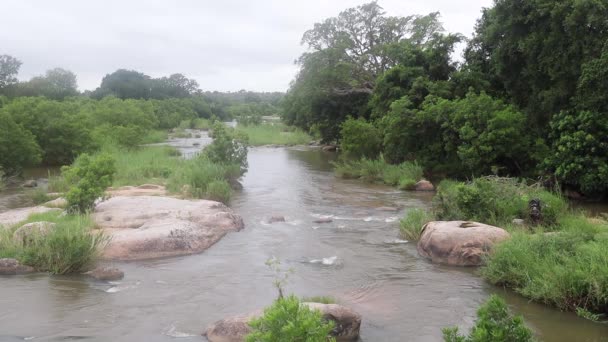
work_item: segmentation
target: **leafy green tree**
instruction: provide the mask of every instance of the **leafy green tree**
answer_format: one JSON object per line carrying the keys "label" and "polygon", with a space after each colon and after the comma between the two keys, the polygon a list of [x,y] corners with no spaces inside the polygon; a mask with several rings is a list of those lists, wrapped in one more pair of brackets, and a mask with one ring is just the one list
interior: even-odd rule
{"label": "leafy green tree", "polygon": [[73,72],[59,68],[53,68],[55,69],[48,70],[44,76],[38,76],[33,78],[29,81],[18,84],[15,91],[15,96],[43,96],[50,99],[61,100],[67,97],[78,95],[76,76]]}
{"label": "leafy green tree", "polygon": [[18,82],[16,76],[18,73],[22,62],[15,58],[9,55],[0,55],[0,91],[3,91],[3,89]]}
{"label": "leafy green tree", "polygon": [[95,90],[92,94],[92,97],[99,99],[110,95],[115,96],[121,99],[146,99],[150,98],[151,86],[151,79],[148,75],[132,70],[120,69],[110,74],[107,74],[102,80],[100,87]]}
{"label": "leafy green tree", "polygon": [[240,132],[238,132],[228,128],[222,122],[217,122],[213,124],[212,133],[213,142],[206,147],[205,148],[204,152],[211,162],[221,164],[239,165],[242,174],[247,170],[248,165],[247,161],[248,143],[248,137]]}
{"label": "leafy green tree", "polygon": [[341,132],[340,147],[347,157],[356,158],[367,158],[372,159],[377,157],[381,151],[382,141],[380,131],[370,123],[361,118],[359,119],[349,118],[341,124]]}
{"label": "leafy green tree", "polygon": [[20,172],[24,167],[36,165],[41,159],[41,150],[37,143],[33,134],[22,126],[16,123],[11,116],[0,110],[0,168],[5,174],[10,175]]}
{"label": "leafy green tree", "polygon": [[521,316],[512,316],[505,302],[501,298],[496,295],[492,295],[477,311],[477,321],[468,336],[463,336],[458,333],[458,328],[443,328],[444,341],[449,342],[530,342],[534,341],[532,332],[525,324]]}
{"label": "leafy green tree", "polygon": [[176,98],[185,98],[190,96],[196,92],[199,88],[199,86],[195,79],[189,79],[182,74],[176,73],[178,74],[173,74],[168,77],[163,77],[151,80],[151,84],[150,97],[155,99]]}
{"label": "leafy green tree", "polygon": [[110,155],[102,154],[91,157],[86,153],[79,156],[73,165],[62,167],[62,175],[71,186],[66,195],[69,211],[84,213],[92,209],[96,200],[102,196],[106,188],[112,184],[113,177],[116,172],[115,161]]}
{"label": "leafy green tree", "polygon": [[253,331],[245,337],[247,342],[277,342],[284,341],[319,342],[336,341],[329,336],[334,326],[333,322],[324,320],[320,311],[316,310],[311,310],[307,305],[302,305],[299,299],[293,295],[285,298],[280,298],[275,301],[273,305],[264,310],[264,315],[251,321],[250,325]]}

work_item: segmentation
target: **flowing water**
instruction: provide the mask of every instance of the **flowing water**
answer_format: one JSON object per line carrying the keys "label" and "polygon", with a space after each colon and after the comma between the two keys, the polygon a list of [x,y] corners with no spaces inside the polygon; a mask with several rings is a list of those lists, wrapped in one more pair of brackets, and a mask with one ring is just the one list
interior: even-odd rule
{"label": "flowing water", "polygon": [[[293,269],[285,289],[300,296],[328,295],[361,313],[364,318],[361,333],[362,341],[441,341],[441,327],[456,325],[468,329],[474,321],[476,308],[493,292],[505,297],[515,312],[522,313],[541,339],[547,341],[608,341],[608,325],[589,322],[574,315],[529,302],[516,294],[489,286],[469,268],[454,268],[431,264],[417,255],[415,244],[398,239],[398,220],[409,209],[430,206],[430,194],[397,191],[392,188],[338,179],[331,173],[332,154],[305,148],[255,148],[249,152],[249,170],[242,180],[244,189],[234,197],[231,207],[244,218],[246,227],[243,231],[229,234],[208,250],[199,255],[140,262],[109,264],[124,269],[126,276],[122,281],[113,283],[98,282],[79,276],[61,276],[31,275],[0,278],[0,341],[15,341],[29,339],[44,341],[82,340],[97,341],[199,341],[204,339],[200,335],[208,324],[227,316],[251,311],[270,304],[277,294],[273,286],[274,275],[264,264],[271,256],[280,259],[283,267]],[[267,224],[265,220],[274,215],[285,215],[286,222]],[[312,222],[321,217],[332,217],[332,223],[318,224]],[[380,211],[378,207],[398,207],[399,211]]]}

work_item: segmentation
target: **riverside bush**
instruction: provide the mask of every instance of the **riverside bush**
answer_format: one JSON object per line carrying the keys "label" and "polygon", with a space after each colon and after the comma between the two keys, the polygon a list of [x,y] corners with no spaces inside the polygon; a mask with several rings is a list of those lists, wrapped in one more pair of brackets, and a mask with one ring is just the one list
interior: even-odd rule
{"label": "riverside bush", "polygon": [[323,320],[321,312],[317,310],[311,310],[308,306],[302,305],[299,299],[293,295],[291,296],[277,299],[271,306],[265,309],[262,317],[253,320],[249,323],[253,331],[245,337],[247,342],[264,342],[295,341],[318,342],[335,341],[334,338],[328,337],[334,326],[333,322]]}
{"label": "riverside bush", "polygon": [[204,152],[206,156],[211,162],[220,164],[239,165],[243,174],[246,171],[248,166],[247,160],[248,146],[248,137],[242,133],[228,128],[221,122],[217,122],[213,125],[212,134],[213,142],[204,148]]}
{"label": "riverside bush", "polygon": [[457,327],[442,329],[445,342],[529,342],[534,341],[532,332],[525,324],[521,316],[512,316],[505,302],[499,296],[493,295],[477,310],[477,319],[468,336],[463,336],[459,334]]}
{"label": "riverside bush", "polygon": [[341,124],[340,139],[340,147],[346,156],[352,158],[374,158],[381,152],[382,142],[380,131],[371,123],[362,118],[356,119],[350,117]]}
{"label": "riverside bush", "polygon": [[72,185],[66,195],[69,211],[83,213],[89,210],[93,207],[95,200],[102,196],[106,188],[112,184],[112,178],[116,171],[114,158],[106,154],[100,154],[92,157],[87,154],[83,154],[77,158],[72,166],[67,166],[62,168],[62,173],[68,183]]}
{"label": "riverside bush", "polygon": [[542,224],[547,227],[552,227],[559,223],[560,217],[564,215],[567,210],[567,203],[557,194],[545,190],[537,186],[529,186],[515,179],[509,178],[484,177],[475,179],[468,183],[445,180],[439,184],[437,193],[433,201],[434,210],[438,219],[445,220],[472,220],[494,225],[502,225],[510,223],[514,218],[529,219],[528,207],[529,201],[533,199],[541,199]]}
{"label": "riverside bush", "polygon": [[394,186],[399,186],[401,189],[408,190],[412,189],[416,182],[422,178],[423,170],[416,162],[405,162],[396,165],[388,164],[382,157],[376,160],[363,158],[359,160],[350,160],[342,159],[341,161],[334,163],[336,176],[347,179],[361,179],[369,183],[378,182]]}
{"label": "riverside bush", "polygon": [[535,301],[556,306],[563,310],[575,310],[579,308],[600,313],[608,313],[608,225],[591,224],[584,216],[569,216],[562,219],[560,226],[561,231],[548,234],[531,234],[516,232],[512,234],[512,238],[495,246],[492,253],[481,273],[490,283],[512,288],[524,296]]}
{"label": "riverside bush", "polygon": [[[88,270],[94,263],[101,248],[108,240],[103,234],[90,232],[93,225],[92,219],[86,215],[68,215],[62,216],[56,212],[31,215],[27,220],[11,227],[0,229],[0,258],[16,258],[23,264],[31,266],[38,270],[58,274],[78,273]],[[57,225],[46,236],[33,236],[29,243],[25,245],[16,242],[12,237],[15,230],[26,223],[41,221],[53,222]]]}
{"label": "riverside bush", "polygon": [[412,241],[419,241],[424,225],[429,222],[433,220],[433,216],[427,211],[422,209],[417,208],[408,212],[406,216],[400,222],[400,231],[403,238]]}

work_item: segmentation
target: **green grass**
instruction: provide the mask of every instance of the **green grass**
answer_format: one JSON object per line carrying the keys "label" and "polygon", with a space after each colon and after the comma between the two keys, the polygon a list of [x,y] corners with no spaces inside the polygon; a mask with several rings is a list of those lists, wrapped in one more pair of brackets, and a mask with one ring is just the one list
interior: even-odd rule
{"label": "green grass", "polygon": [[65,178],[60,175],[49,175],[48,182],[48,186],[47,191],[52,192],[63,193],[68,191],[70,187],[68,183],[65,179]]}
{"label": "green grass", "polygon": [[167,131],[163,130],[151,130],[147,132],[147,133],[142,139],[142,144],[146,144],[159,143],[166,141],[168,137],[168,135]]}
{"label": "green grass", "polygon": [[328,296],[312,296],[308,297],[303,297],[301,298],[301,302],[305,303],[306,302],[316,303],[329,304],[336,304],[337,302],[335,298]]}
{"label": "green grass", "polygon": [[35,205],[37,205],[50,201],[52,198],[47,195],[47,192],[42,189],[38,188],[34,188],[36,189],[26,190],[24,193],[27,198]]}
{"label": "green grass", "polygon": [[419,241],[422,231],[424,225],[429,222],[434,220],[433,216],[429,212],[425,210],[416,208],[417,209],[410,210],[404,218],[400,222],[400,232],[402,237],[407,240],[412,241]]}
{"label": "green grass", "polygon": [[414,189],[416,182],[422,179],[423,173],[422,167],[414,162],[405,162],[397,165],[387,164],[382,157],[377,159],[342,160],[334,164],[335,168],[335,172],[338,177],[348,179],[360,179],[367,182],[374,183],[382,183],[393,186],[397,186],[403,190],[410,190]]}
{"label": "green grass", "polygon": [[258,125],[248,125],[246,126],[238,125],[236,130],[245,133],[249,138],[249,142],[252,146],[273,145],[284,145],[289,146],[307,144],[312,140],[312,137],[300,129],[296,129],[280,124],[262,124]]}
{"label": "green grass", "polygon": [[128,185],[135,186],[150,183],[164,185],[171,174],[183,165],[185,161],[175,153],[175,148],[164,146],[151,146],[137,149],[123,149],[115,147],[107,147],[102,151],[111,155],[116,163],[116,173],[113,179],[113,186],[123,186]]}
{"label": "green grass", "polygon": [[[88,270],[95,262],[103,245],[109,240],[100,233],[90,233],[94,223],[88,215],[62,215],[56,211],[40,214],[33,214],[25,221],[10,227],[0,229],[0,258],[15,258],[25,265],[31,266],[38,270],[55,274],[79,273]],[[13,234],[22,224],[40,221],[55,222],[56,226],[47,236],[33,236],[27,245],[13,240]]]}
{"label": "green grass", "polygon": [[548,234],[539,231],[533,235],[527,232],[512,232],[512,238],[496,246],[481,273],[490,283],[511,288],[529,299],[558,307],[563,310],[585,310],[591,312],[604,314],[608,313],[608,225],[591,223],[583,215],[568,215],[561,218],[559,226],[554,227],[555,232]]}

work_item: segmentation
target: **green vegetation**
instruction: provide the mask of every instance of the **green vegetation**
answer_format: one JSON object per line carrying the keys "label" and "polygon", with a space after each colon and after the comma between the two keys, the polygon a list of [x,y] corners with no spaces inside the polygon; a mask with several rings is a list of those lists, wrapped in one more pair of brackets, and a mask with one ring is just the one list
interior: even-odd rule
{"label": "green vegetation", "polygon": [[293,296],[283,298],[279,298],[269,307],[265,309],[262,317],[253,320],[249,323],[253,331],[246,337],[246,341],[251,342],[299,341],[318,342],[335,341],[334,338],[328,337],[334,326],[333,321],[324,321],[321,313],[317,310],[311,310],[308,306],[302,305],[299,299]]}
{"label": "green vegetation", "polygon": [[25,191],[25,195],[28,197],[32,204],[37,205],[47,202],[53,198],[49,197],[44,189],[38,188],[33,188],[35,189],[27,190]]}
{"label": "green vegetation", "polygon": [[273,145],[285,145],[289,146],[307,144],[312,140],[312,137],[300,129],[294,129],[285,125],[277,124],[239,125],[237,127],[237,131],[244,133],[249,137],[249,141],[252,146]]}
{"label": "green vegetation", "polygon": [[86,154],[82,154],[77,159],[72,166],[64,166],[61,173],[70,187],[66,195],[68,210],[74,212],[85,213],[92,209],[96,200],[103,196],[106,188],[112,184],[112,179],[116,171],[115,162],[108,154],[101,154],[91,157]]}
{"label": "green vegetation", "polygon": [[[107,242],[107,238],[97,232],[92,232],[93,222],[88,215],[62,215],[57,212],[47,212],[49,213],[31,215],[27,220],[8,228],[0,229],[0,258],[16,258],[23,264],[31,266],[40,271],[45,271],[54,274],[63,274],[83,272],[87,270],[94,264],[100,248]],[[24,224],[39,221],[53,222],[56,226],[45,235],[35,232],[27,236],[27,240],[16,240],[13,236],[14,232]]]}
{"label": "green vegetation", "polygon": [[540,185],[528,185],[515,179],[492,177],[484,177],[465,183],[446,180],[440,183],[433,203],[434,213],[439,220],[472,220],[494,225],[504,226],[511,223],[514,218],[523,219],[530,224],[529,201],[535,199],[540,199],[542,218],[540,223],[548,229],[554,229],[560,222],[561,218],[567,214],[567,204],[561,196],[543,189]]}
{"label": "green vegetation", "polygon": [[590,223],[587,219],[581,216],[568,216],[561,220],[558,232],[532,234],[521,232],[514,232],[511,239],[497,245],[481,272],[484,278],[493,284],[509,287],[526,297],[536,301],[556,306],[563,310],[576,310],[583,309],[598,313],[608,313],[608,224],[599,225]]}
{"label": "green vegetation", "polygon": [[401,236],[405,239],[412,241],[419,241],[424,225],[429,222],[434,220],[433,216],[429,212],[422,209],[411,209],[406,215],[400,222],[400,228]]}
{"label": "green vegetation", "polygon": [[381,154],[389,164],[399,164],[405,161],[418,161],[428,177],[465,179],[490,175],[554,179],[562,186],[599,198],[608,192],[608,122],[607,88],[605,80],[608,75],[608,47],[606,39],[608,8],[600,1],[581,2],[574,0],[561,1],[541,0],[524,5],[516,0],[496,0],[493,6],[485,8],[466,47],[462,64],[454,61],[454,47],[465,39],[462,35],[444,32],[439,13],[398,17],[388,16],[376,1],[345,10],[335,17],[326,19],[304,33],[302,41],[309,49],[298,60],[300,69],[283,101],[283,118],[286,123],[310,132],[318,132],[325,142],[339,141],[346,157],[376,159]]}
{"label": "green vegetation", "polygon": [[349,179],[360,179],[372,183],[377,182],[400,187],[400,189],[409,190],[413,189],[415,185],[422,177],[422,169],[416,162],[404,162],[397,165],[389,164],[382,158],[375,160],[365,158],[358,160],[354,160],[344,159],[335,163],[335,172],[338,177]]}
{"label": "green vegetation", "polygon": [[248,143],[248,137],[240,132],[230,129],[220,122],[216,122],[213,126],[212,133],[213,142],[205,147],[204,154],[211,162],[219,164],[236,165],[240,167],[242,173],[246,172],[248,165],[247,161]]}
{"label": "green vegetation", "polygon": [[331,304],[336,304],[337,302],[335,298],[328,296],[312,296],[310,297],[303,297],[301,298],[301,302],[310,302],[314,303]]}
{"label": "green vegetation", "polygon": [[477,319],[468,336],[464,336],[460,335],[457,327],[442,329],[445,342],[530,342],[534,341],[532,332],[525,324],[521,316],[512,316],[505,302],[499,296],[493,295],[477,310]]}

